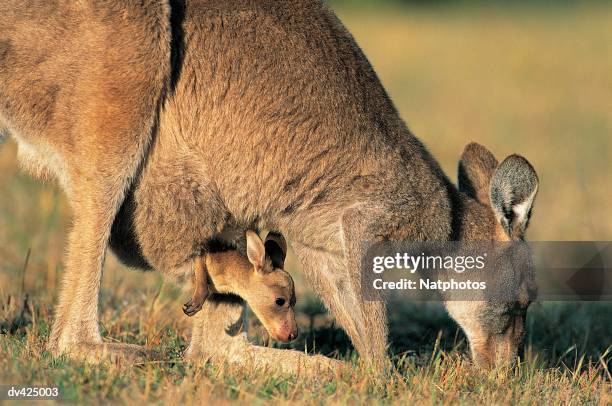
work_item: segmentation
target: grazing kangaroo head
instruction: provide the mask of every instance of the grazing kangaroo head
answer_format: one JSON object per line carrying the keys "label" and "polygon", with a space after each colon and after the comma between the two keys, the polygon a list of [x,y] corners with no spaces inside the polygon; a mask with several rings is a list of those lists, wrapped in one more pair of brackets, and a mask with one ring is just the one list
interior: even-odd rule
{"label": "grazing kangaroo head", "polygon": [[[459,163],[459,173],[458,180],[462,203],[462,211],[459,239],[467,241],[522,241],[530,219],[532,206],[538,190],[538,178],[534,169],[526,159],[517,155],[511,155],[500,164],[489,150],[480,145],[473,143],[466,147]],[[514,287],[516,302],[488,301],[446,301],[446,307],[450,314],[462,327],[468,338],[474,362],[481,366],[511,365],[515,363],[517,355],[522,348],[525,331],[526,312],[536,288],[532,272],[521,273]],[[494,268],[488,272],[497,272]]]}
{"label": "grazing kangaroo head", "polygon": [[280,341],[287,342],[291,341],[297,337],[298,331],[294,310],[296,299],[293,279],[284,269],[284,262],[286,255],[287,245],[282,235],[272,232],[268,234],[264,243],[254,231],[247,231],[247,255],[250,262],[253,266],[253,272],[249,275],[251,289],[247,289],[242,295],[258,318],[273,338]]}

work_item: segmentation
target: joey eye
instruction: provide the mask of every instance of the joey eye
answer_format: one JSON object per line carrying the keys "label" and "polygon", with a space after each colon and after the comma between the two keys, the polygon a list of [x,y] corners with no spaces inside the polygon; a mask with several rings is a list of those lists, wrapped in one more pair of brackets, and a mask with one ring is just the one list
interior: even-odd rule
{"label": "joey eye", "polygon": [[279,306],[283,306],[285,304],[286,300],[283,298],[277,298],[275,301],[276,305]]}

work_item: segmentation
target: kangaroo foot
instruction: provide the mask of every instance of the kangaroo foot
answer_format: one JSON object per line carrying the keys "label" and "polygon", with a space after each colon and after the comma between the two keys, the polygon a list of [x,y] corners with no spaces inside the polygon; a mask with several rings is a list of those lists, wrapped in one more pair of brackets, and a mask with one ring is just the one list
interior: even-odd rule
{"label": "kangaroo foot", "polygon": [[159,358],[159,356],[154,350],[148,349],[138,345],[118,343],[74,343],[64,352],[69,358],[87,361],[87,362],[98,363],[102,361],[119,362],[130,362],[128,363],[141,362]]}
{"label": "kangaroo foot", "polygon": [[309,355],[293,350],[261,347],[252,344],[242,335],[232,337],[217,337],[216,346],[209,346],[205,349],[189,348],[184,357],[188,361],[196,363],[204,360],[219,364],[225,363],[240,368],[256,368],[270,373],[297,374],[319,379],[331,379],[346,369],[346,363],[320,355]]}
{"label": "kangaroo foot", "polygon": [[195,290],[191,299],[183,305],[183,311],[187,316],[191,317],[201,310],[203,305],[209,294],[208,281],[208,272],[206,266],[205,256],[201,255],[194,258],[194,280]]}
{"label": "kangaroo foot", "polygon": [[190,317],[195,315],[195,314],[201,310],[205,300],[204,299],[203,297],[199,297],[195,295],[188,302],[183,305],[183,311],[186,315]]}

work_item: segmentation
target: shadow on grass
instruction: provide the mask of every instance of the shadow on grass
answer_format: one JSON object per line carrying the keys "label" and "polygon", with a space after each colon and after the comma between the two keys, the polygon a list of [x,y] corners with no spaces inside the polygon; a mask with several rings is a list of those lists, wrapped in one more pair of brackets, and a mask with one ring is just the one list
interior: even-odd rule
{"label": "shadow on grass", "polygon": [[[436,303],[389,303],[387,309],[389,328],[389,351],[391,355],[406,354],[424,355],[431,354],[439,335],[438,348],[444,351],[449,351],[465,347],[463,334],[454,322],[446,313],[441,305]],[[301,350],[306,348],[309,352],[326,355],[337,355],[344,358],[350,355],[354,350],[349,338],[345,332],[333,322],[327,323],[317,323],[318,318],[325,318],[326,312],[323,306],[316,298],[308,297],[297,309],[298,314],[306,315],[310,321],[309,325],[300,335],[298,339],[289,345],[278,345],[282,348],[291,348]]]}

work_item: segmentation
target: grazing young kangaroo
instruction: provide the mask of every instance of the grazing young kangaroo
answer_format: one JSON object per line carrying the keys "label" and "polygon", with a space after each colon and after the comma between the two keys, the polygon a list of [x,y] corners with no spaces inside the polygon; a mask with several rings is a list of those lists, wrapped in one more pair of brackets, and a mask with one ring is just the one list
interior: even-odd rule
{"label": "grazing young kangaroo", "polygon": [[289,342],[296,338],[298,333],[294,310],[296,300],[293,279],[283,268],[286,251],[286,244],[282,236],[270,233],[264,243],[254,231],[246,231],[248,260],[235,250],[203,254],[194,258],[195,288],[193,296],[183,307],[184,313],[191,317],[201,310],[203,304],[212,293],[234,294],[246,300],[256,316],[274,339],[285,342]]}
{"label": "grazing young kangaroo", "polygon": [[[60,294],[48,346],[55,353],[87,354],[140,353],[141,347],[102,342],[98,325],[98,297],[105,254],[108,244],[125,263],[176,275],[214,239],[239,239],[247,229],[267,229],[282,233],[292,246],[306,276],[365,361],[380,367],[387,357],[387,327],[384,303],[367,301],[361,296],[360,262],[366,241],[401,240],[514,240],[523,238],[539,183],[534,170],[525,159],[514,154],[499,163],[485,147],[470,143],[460,159],[458,188],[450,182],[432,156],[402,121],[370,64],[344,26],[322,0],[18,0],[0,3],[0,125],[18,141],[20,161],[34,174],[54,176],[66,192],[74,214]],[[447,302],[447,309],[467,334],[475,362],[484,365],[512,362],[522,341],[527,301],[509,303],[481,302]],[[197,317],[187,355],[193,358],[225,351],[234,362],[244,362],[245,346],[234,344],[231,326],[239,322],[238,304],[218,302],[207,303]],[[250,360],[272,366],[291,360],[305,360],[298,352],[249,348]],[[534,281],[526,280],[524,290]]]}

